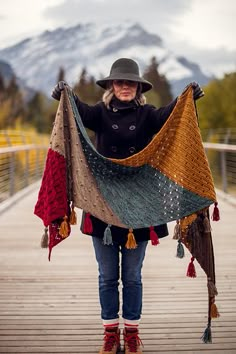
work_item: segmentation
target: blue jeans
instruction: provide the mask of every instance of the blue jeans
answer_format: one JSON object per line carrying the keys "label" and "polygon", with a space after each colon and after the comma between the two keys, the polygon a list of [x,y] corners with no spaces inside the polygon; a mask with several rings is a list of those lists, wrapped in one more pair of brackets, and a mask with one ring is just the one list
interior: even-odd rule
{"label": "blue jeans", "polygon": [[[137,249],[127,249],[123,246],[114,243],[113,245],[104,245],[102,239],[93,236],[93,243],[99,271],[99,293],[101,308],[101,315],[103,320],[110,320],[119,318],[119,290],[118,290],[120,275],[120,264],[121,266],[121,277],[123,288],[123,297],[122,317],[128,320],[139,320],[141,315],[142,307],[142,280],[141,271],[147,245],[148,241],[139,242]],[[120,260],[120,253],[121,255],[121,263]]]}

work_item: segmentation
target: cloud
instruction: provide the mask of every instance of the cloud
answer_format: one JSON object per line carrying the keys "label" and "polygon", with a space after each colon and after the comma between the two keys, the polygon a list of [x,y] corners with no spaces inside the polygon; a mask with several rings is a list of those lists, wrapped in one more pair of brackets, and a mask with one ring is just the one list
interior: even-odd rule
{"label": "cloud", "polygon": [[176,36],[183,39],[199,48],[203,48],[210,49],[208,48],[216,49],[217,47],[224,46],[232,49],[236,49],[236,43],[235,39],[236,25],[235,19],[236,15],[236,5],[235,0],[227,0],[224,5],[221,0],[206,0],[202,2],[197,0],[193,0],[190,9],[181,15],[178,25],[175,29]]}
{"label": "cloud", "polygon": [[207,74],[215,74],[218,78],[223,77],[227,73],[236,71],[236,50],[234,49],[230,50],[225,47],[211,48],[202,48],[196,47],[192,44],[185,41],[177,42],[169,42],[168,45],[176,55],[183,56],[194,62],[199,64],[202,70]]}
{"label": "cloud", "polygon": [[144,27],[157,33],[159,32],[168,31],[169,25],[171,23],[175,23],[176,19],[190,8],[192,0],[139,0],[86,0],[86,2],[81,0],[63,0],[59,5],[48,7],[44,12],[44,17],[54,22],[54,24],[59,26],[64,25],[68,26],[75,25],[79,23],[83,23],[94,22],[100,24],[105,23],[107,24],[128,21],[141,23]]}
{"label": "cloud", "polygon": [[226,49],[227,48],[216,48],[218,49],[200,50],[195,50],[195,56],[193,50],[189,56],[190,56],[197,62],[201,63],[201,66],[206,72],[211,73],[217,73],[217,77],[223,77],[225,73],[236,72],[236,50],[231,51]]}

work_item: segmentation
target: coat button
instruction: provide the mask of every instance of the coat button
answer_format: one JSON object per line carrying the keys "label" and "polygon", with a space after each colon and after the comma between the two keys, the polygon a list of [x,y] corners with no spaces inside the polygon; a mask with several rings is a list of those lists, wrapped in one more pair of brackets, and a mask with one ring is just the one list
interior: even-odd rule
{"label": "coat button", "polygon": [[132,155],[136,150],[135,147],[129,147],[129,151]]}
{"label": "coat button", "polygon": [[119,110],[117,108],[113,107],[113,112],[117,112]]}
{"label": "coat button", "polygon": [[131,129],[131,131],[136,129],[136,126],[135,125],[131,125],[129,128],[130,131]]}
{"label": "coat button", "polygon": [[111,146],[111,149],[113,152],[117,152],[117,146]]}
{"label": "coat button", "polygon": [[112,127],[112,128],[116,130],[120,127],[116,124],[113,124]]}

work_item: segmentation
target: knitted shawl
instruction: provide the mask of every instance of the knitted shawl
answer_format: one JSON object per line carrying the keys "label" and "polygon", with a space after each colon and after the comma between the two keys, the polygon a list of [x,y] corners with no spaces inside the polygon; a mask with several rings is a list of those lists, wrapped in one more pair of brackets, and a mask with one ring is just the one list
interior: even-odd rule
{"label": "knitted shawl", "polygon": [[[117,159],[107,158],[99,154],[91,142],[83,125],[71,91],[67,87],[62,93],[57,112],[53,129],[41,186],[35,208],[35,214],[43,220],[45,227],[49,226],[49,260],[52,248],[60,242],[70,234],[70,225],[75,223],[75,216],[74,207],[82,209],[89,215],[93,215],[108,224],[108,228],[113,225],[129,229],[127,248],[135,248],[135,228],[149,227],[151,239],[154,231],[152,226],[176,221],[174,238],[178,240],[177,255],[181,258],[183,254],[183,244],[187,247],[192,256],[187,272],[188,277],[196,277],[193,260],[197,260],[207,276],[209,300],[208,324],[203,336],[204,342],[211,342],[211,318],[219,316],[215,303],[216,296],[214,257],[209,216],[209,205],[215,204],[213,219],[219,219],[216,197],[212,177],[201,139],[192,88],[191,87],[179,97],[175,107],[163,127],[143,150],[125,159]],[[92,226],[88,223],[88,229]]]}

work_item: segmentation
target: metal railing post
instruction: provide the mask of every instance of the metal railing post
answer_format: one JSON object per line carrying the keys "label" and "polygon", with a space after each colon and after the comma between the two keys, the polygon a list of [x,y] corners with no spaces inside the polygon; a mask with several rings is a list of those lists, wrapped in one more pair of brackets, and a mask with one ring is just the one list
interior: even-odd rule
{"label": "metal railing post", "polygon": [[13,152],[10,154],[10,158],[9,175],[9,194],[10,196],[14,195],[15,189],[15,152]]}
{"label": "metal railing post", "polygon": [[226,194],[228,189],[227,176],[226,159],[226,156],[225,151],[221,151],[220,155],[221,159],[221,171],[222,185],[222,189]]}
{"label": "metal railing post", "polygon": [[[5,147],[0,147],[0,202],[11,196],[21,189],[27,186],[35,181],[40,178],[40,177],[44,167],[44,154],[46,158],[46,154],[49,146],[38,145],[33,144],[21,145]],[[32,154],[36,151],[36,155]],[[33,161],[33,156],[35,158]]]}
{"label": "metal railing post", "polygon": [[[226,156],[227,152],[223,151],[221,151],[221,172],[222,184],[222,188],[225,193],[227,193],[228,189],[227,172]],[[227,131],[224,138],[224,144],[228,144],[228,143],[230,136],[230,129],[227,129]]]}
{"label": "metal railing post", "polygon": [[26,150],[25,153],[25,186],[28,186],[29,184],[29,150]]}
{"label": "metal railing post", "polygon": [[36,149],[36,159],[35,172],[35,176],[36,178],[40,178],[39,166],[40,154],[40,149]]}
{"label": "metal railing post", "polygon": [[[234,180],[236,180],[235,175],[235,171],[236,171],[235,167],[236,159],[236,145],[230,144],[214,143],[204,142],[203,145],[207,152],[208,149],[219,152],[220,154],[220,167],[221,187],[225,193],[229,193],[229,185],[227,175],[229,175],[229,167],[231,172],[234,176]],[[234,159],[231,163],[231,168],[229,164],[227,169],[227,162],[228,164],[227,158],[227,154],[229,153],[234,154]],[[232,183],[231,182],[230,187],[231,188],[232,187]]]}

